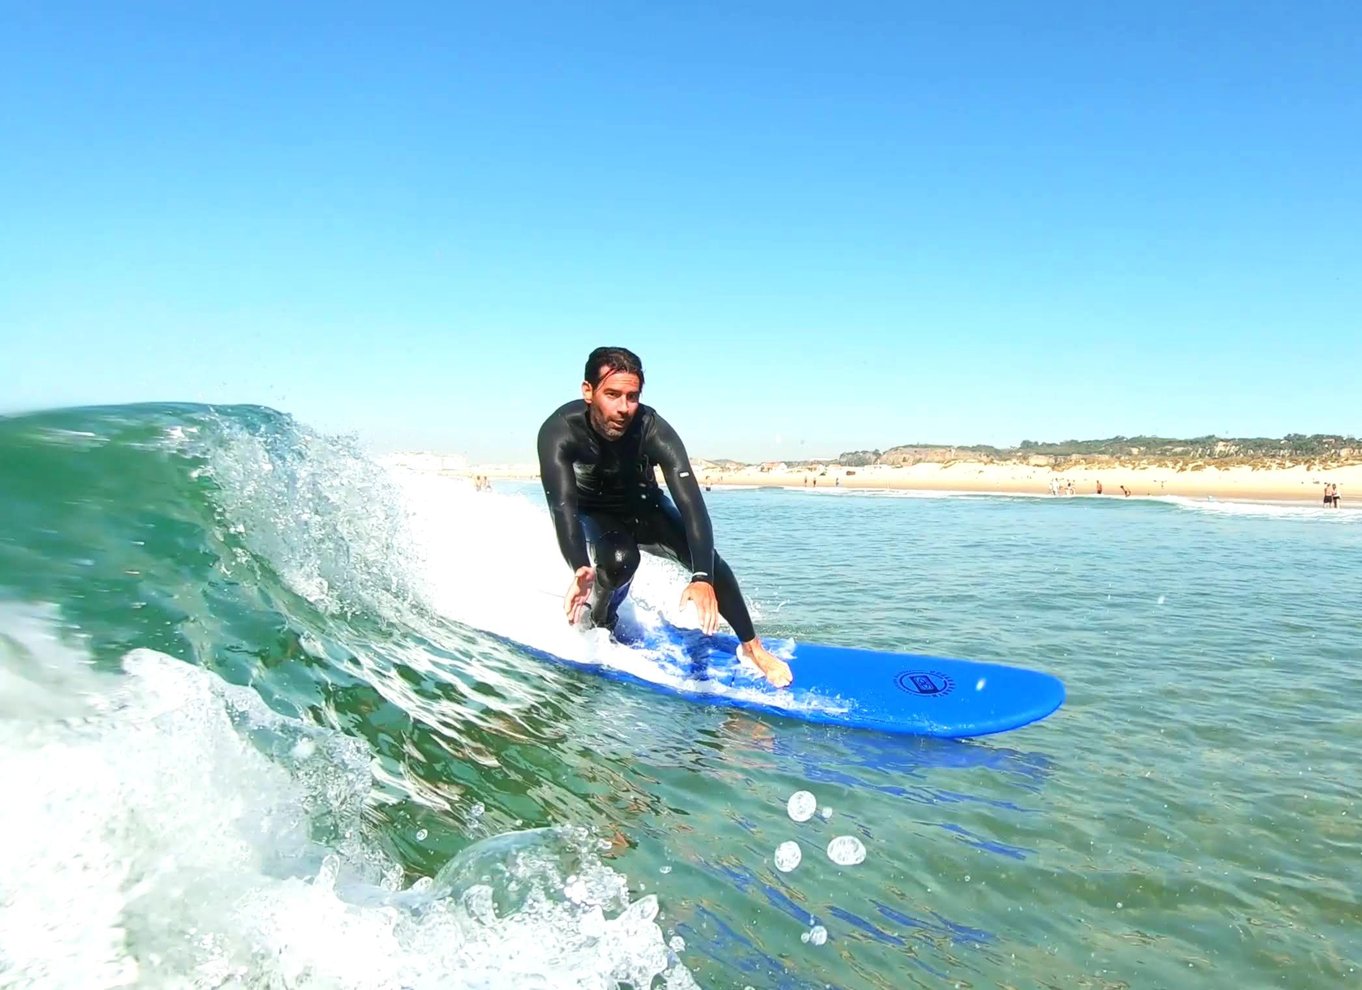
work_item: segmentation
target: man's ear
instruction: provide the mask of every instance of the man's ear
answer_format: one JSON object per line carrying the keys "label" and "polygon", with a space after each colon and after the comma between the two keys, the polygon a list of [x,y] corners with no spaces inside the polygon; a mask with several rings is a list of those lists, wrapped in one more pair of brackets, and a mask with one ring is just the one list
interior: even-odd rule
{"label": "man's ear", "polygon": [[591,401],[594,389],[589,382],[583,380],[582,387],[582,395],[584,400],[589,404]]}

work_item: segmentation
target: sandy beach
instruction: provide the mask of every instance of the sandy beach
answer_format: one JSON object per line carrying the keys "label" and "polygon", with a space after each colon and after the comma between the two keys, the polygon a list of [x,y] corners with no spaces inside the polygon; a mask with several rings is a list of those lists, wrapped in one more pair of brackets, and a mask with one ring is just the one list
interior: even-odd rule
{"label": "sandy beach", "polygon": [[755,465],[736,470],[696,467],[706,484],[799,487],[818,485],[859,489],[907,490],[1049,495],[1053,481],[1061,494],[1097,495],[1099,482],[1105,496],[1124,497],[1123,487],[1132,496],[1177,496],[1220,499],[1321,502],[1325,483],[1337,484],[1342,505],[1347,503],[1349,493],[1362,488],[1362,464],[1316,470],[1305,466],[1263,469],[1245,466],[1188,468],[1157,466],[1068,466],[1056,469],[1013,463],[959,461],[951,464],[927,463],[902,466],[875,465],[855,468],[828,465],[815,468]]}
{"label": "sandy beach", "polygon": [[[704,485],[711,487],[845,488],[912,491],[1050,495],[1052,480],[1061,494],[1086,495],[1096,495],[1099,481],[1104,496],[1125,497],[1122,487],[1132,496],[1173,496],[1257,501],[1322,502],[1325,483],[1337,484],[1341,506],[1348,508],[1353,492],[1362,497],[1362,464],[1328,467],[1188,467],[1120,465],[1046,467],[1013,462],[966,461],[849,467],[832,463],[789,465],[778,462],[745,465],[719,464],[695,457],[693,464]],[[530,481],[538,478],[536,466],[530,463],[445,466],[439,473],[496,480]]]}

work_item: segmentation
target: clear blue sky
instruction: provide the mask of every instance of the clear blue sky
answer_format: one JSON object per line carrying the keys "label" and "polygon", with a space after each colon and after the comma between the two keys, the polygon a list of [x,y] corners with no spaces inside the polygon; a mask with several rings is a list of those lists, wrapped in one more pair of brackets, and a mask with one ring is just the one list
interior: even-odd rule
{"label": "clear blue sky", "polygon": [[312,4],[32,3],[0,6],[0,411],[147,399],[265,403],[326,431],[356,432],[379,448],[434,448],[484,459],[528,460],[543,416],[576,393],[586,352],[603,342],[639,350],[650,378],[643,397],[678,427],[694,456],[811,457],[917,441],[997,444],[1142,433],[1248,435],[1362,430],[1362,3],[652,3]]}

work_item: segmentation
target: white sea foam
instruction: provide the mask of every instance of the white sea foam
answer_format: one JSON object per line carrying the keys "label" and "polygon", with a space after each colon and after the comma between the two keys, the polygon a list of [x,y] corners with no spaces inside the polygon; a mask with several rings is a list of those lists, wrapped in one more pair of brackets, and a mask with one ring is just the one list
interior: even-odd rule
{"label": "white sea foam", "polygon": [[576,987],[613,988],[621,984],[695,986],[664,940],[653,896],[630,902],[626,879],[601,863],[586,832],[562,827],[494,836],[465,850],[436,876],[404,888],[401,870],[367,835],[361,817],[371,786],[368,749],[357,739],[282,717],[268,709],[255,694],[161,653],[135,649],[124,658],[121,672],[97,672],[78,647],[59,640],[54,610],[0,603],[0,790],[5,826],[0,858],[0,984],[15,988],[147,987],[488,988],[559,985],[565,972]]}
{"label": "white sea foam", "polygon": [[1182,509],[1217,516],[1316,521],[1337,524],[1362,524],[1362,507],[1326,507],[1321,502],[1280,502],[1194,498],[1179,496],[1164,496],[1156,498]]}

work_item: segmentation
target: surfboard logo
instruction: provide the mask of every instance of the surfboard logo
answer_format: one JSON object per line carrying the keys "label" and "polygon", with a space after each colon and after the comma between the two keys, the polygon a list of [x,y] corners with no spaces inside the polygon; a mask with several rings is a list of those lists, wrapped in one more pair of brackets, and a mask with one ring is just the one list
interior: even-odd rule
{"label": "surfboard logo", "polygon": [[905,671],[897,675],[895,680],[898,687],[905,692],[926,697],[939,697],[950,693],[955,685],[953,678],[939,671]]}

